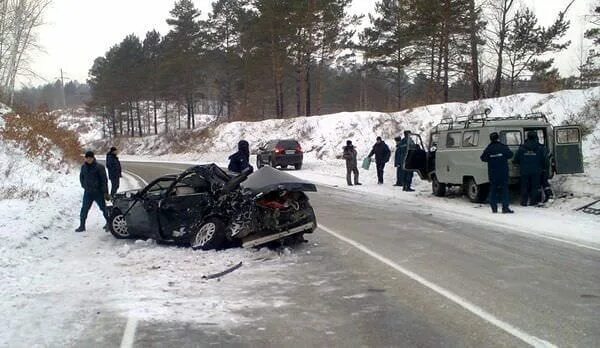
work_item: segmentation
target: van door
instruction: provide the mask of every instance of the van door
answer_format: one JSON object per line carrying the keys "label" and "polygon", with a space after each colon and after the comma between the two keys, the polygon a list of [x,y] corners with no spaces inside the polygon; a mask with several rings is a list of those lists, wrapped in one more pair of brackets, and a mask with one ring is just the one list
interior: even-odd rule
{"label": "van door", "polygon": [[577,126],[560,126],[558,127],[554,127],[554,152],[555,170],[557,174],[566,174],[583,173],[584,171],[583,162],[581,129]]}
{"label": "van door", "polygon": [[416,171],[422,180],[429,180],[428,176],[427,163],[427,153],[424,148],[420,135],[416,134],[411,134],[409,138],[407,152],[403,162],[403,169],[409,171]]}

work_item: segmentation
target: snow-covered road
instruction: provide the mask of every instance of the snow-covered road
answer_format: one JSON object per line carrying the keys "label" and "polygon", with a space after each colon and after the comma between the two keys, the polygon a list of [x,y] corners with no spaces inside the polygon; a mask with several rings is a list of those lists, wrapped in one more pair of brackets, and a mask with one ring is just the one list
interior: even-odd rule
{"label": "snow-covered road", "polygon": [[[504,229],[503,222],[460,218],[421,200],[402,199],[366,191],[355,191],[320,185],[319,192],[310,196],[322,228],[306,238],[310,242],[292,250],[249,250],[235,249],[219,252],[201,252],[147,242],[117,240],[101,229],[103,219],[93,207],[88,233],[74,234],[78,210],[66,211],[53,228],[35,236],[1,260],[19,260],[1,265],[0,314],[0,346],[22,347],[39,346],[145,346],[190,347],[214,345],[227,346],[518,346],[549,344],[561,346],[598,346],[600,342],[600,253],[590,244],[565,243],[512,227]],[[146,180],[186,168],[186,164],[124,162],[125,170]],[[242,261],[242,268],[218,280],[202,280],[202,275],[216,272]],[[123,189],[140,185],[133,176],[128,176]],[[471,210],[487,210],[466,205]]]}

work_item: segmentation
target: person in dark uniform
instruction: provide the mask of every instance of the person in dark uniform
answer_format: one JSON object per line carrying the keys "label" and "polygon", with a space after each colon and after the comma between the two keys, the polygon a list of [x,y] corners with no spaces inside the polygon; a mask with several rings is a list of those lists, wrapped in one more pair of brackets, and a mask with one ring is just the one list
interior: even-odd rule
{"label": "person in dark uniform", "polygon": [[108,193],[108,182],[105,167],[97,162],[92,151],[87,151],[85,154],[85,163],[82,165],[80,173],[80,182],[84,192],[82,206],[80,214],[80,225],[74,232],[84,232],[86,229],[85,225],[89,210],[95,201],[102,212],[107,223],[104,227],[106,229],[108,225],[108,215],[105,200],[110,200],[110,196]]}
{"label": "person in dark uniform", "polygon": [[402,165],[403,165],[404,154],[403,154],[401,145],[402,137],[399,135],[394,139],[396,142],[395,156],[394,165],[396,169],[396,183],[392,186],[404,186],[404,173]]}
{"label": "person in dark uniform", "polygon": [[384,169],[385,165],[389,160],[391,156],[391,152],[388,146],[382,139],[379,135],[376,139],[376,142],[368,156],[370,158],[375,155],[376,166],[377,170],[378,184],[383,184],[384,180]]}
{"label": "person in dark uniform", "polygon": [[509,185],[509,173],[508,160],[514,156],[508,146],[500,142],[498,133],[494,132],[490,134],[490,143],[479,158],[488,164],[488,174],[490,185],[490,194],[489,201],[493,213],[497,213],[498,209],[498,199],[501,195],[502,209],[502,213],[514,213],[509,206],[510,201],[508,183]]}
{"label": "person in dark uniform", "polygon": [[359,181],[359,173],[357,165],[357,151],[353,145],[351,140],[347,140],[346,145],[343,149],[343,156],[342,156],[346,163],[347,175],[347,183],[349,187],[353,185],[351,180],[352,173],[354,176],[354,185],[363,185]]}
{"label": "person in dark uniform", "polygon": [[106,167],[108,171],[108,177],[111,183],[111,187],[110,194],[112,198],[117,192],[120,185],[120,179],[122,176],[122,172],[121,165],[119,159],[117,155],[117,151],[116,147],[111,147],[109,151],[106,156]]}
{"label": "person in dark uniform", "polygon": [[244,169],[249,168],[254,169],[249,163],[250,152],[249,148],[249,144],[246,140],[242,140],[238,142],[238,151],[229,157],[230,162],[227,168],[232,172],[237,173],[241,173]]}
{"label": "person in dark uniform", "polygon": [[527,140],[519,148],[513,161],[514,163],[519,165],[520,169],[521,206],[533,205],[532,206],[539,204],[541,198],[540,183],[545,165],[547,156],[545,147],[539,143],[537,135],[534,131],[527,132]]}
{"label": "person in dark uniform", "polygon": [[[408,131],[404,131],[404,137],[401,142],[400,146],[402,150],[402,155],[403,162],[407,154],[409,149],[413,148],[415,146],[414,142],[410,139],[411,131],[406,130]],[[414,175],[413,171],[407,170],[403,170],[403,191],[408,192],[414,192],[414,189],[411,188],[412,184],[413,176]]]}

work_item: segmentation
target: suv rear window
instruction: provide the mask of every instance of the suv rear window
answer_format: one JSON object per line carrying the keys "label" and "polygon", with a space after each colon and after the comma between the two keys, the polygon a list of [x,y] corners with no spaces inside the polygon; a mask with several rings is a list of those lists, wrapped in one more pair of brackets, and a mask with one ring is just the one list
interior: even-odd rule
{"label": "suv rear window", "polygon": [[513,145],[521,145],[522,143],[522,135],[521,131],[520,131],[514,130],[516,131],[501,131],[500,134],[500,141],[505,144],[510,146]]}
{"label": "suv rear window", "polygon": [[296,149],[298,146],[299,145],[297,141],[293,140],[283,140],[278,142],[278,145],[282,147],[287,150],[288,149]]}
{"label": "suv rear window", "polygon": [[479,131],[465,131],[463,134],[462,146],[465,147],[474,147],[478,146],[479,140]]}

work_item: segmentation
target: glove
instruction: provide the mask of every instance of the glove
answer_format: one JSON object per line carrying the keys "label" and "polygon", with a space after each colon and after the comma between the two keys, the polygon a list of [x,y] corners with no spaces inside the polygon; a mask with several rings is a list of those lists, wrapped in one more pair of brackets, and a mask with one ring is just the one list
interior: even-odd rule
{"label": "glove", "polygon": [[104,196],[105,201],[111,201],[112,199],[111,195],[107,193],[105,193]]}

